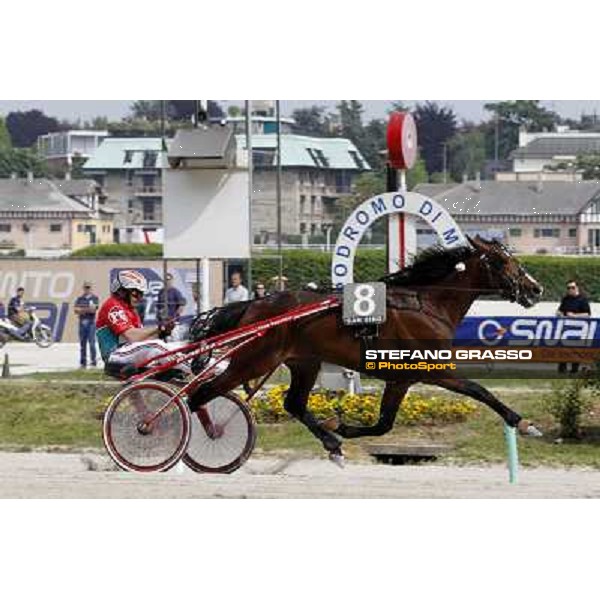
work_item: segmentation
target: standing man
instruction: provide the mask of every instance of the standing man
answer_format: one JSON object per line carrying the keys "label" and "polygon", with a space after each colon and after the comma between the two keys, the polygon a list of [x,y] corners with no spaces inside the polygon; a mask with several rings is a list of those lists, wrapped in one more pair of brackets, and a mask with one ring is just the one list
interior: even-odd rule
{"label": "standing man", "polygon": [[[566,294],[562,299],[556,314],[559,317],[591,317],[591,311],[589,303],[586,297],[581,294],[576,280],[567,281]],[[559,373],[566,373],[568,363],[559,363],[558,368]],[[579,369],[579,363],[572,363],[571,372],[573,374],[577,373]]]}
{"label": "standing man", "polygon": [[230,304],[230,303],[249,300],[249,291],[243,286],[241,272],[236,271],[231,274],[230,282],[231,280],[231,287],[227,289],[224,299],[224,305]]}
{"label": "standing man", "polygon": [[166,274],[166,291],[164,287],[159,293],[156,304],[156,309],[157,321],[159,325],[168,322],[177,321],[181,316],[186,304],[186,300],[182,293],[175,287],[172,273]]}
{"label": "standing man", "polygon": [[99,305],[99,300],[97,296],[92,293],[92,282],[86,281],[83,286],[83,294],[76,299],[74,309],[79,318],[80,361],[80,368],[87,368],[87,348],[89,343],[91,364],[93,367],[97,366],[96,342],[96,328],[95,321],[96,315]]}

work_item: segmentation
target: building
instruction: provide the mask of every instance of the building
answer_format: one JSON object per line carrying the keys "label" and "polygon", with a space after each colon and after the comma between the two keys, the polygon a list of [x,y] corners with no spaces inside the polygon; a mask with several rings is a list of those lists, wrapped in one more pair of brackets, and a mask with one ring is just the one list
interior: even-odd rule
{"label": "building", "polygon": [[[100,205],[97,201],[94,193],[84,194],[85,200],[78,200],[64,192],[74,192],[75,197],[85,190],[98,189],[92,182],[82,183],[79,190],[72,182],[55,182],[45,179],[36,179],[29,177],[24,179],[0,179],[0,251],[7,253],[22,250],[29,256],[55,256],[66,254],[91,244],[110,243],[113,238],[113,228],[114,212]],[[58,185],[66,186],[63,192]]]}
{"label": "building", "polygon": [[163,147],[161,138],[110,138],[105,139],[85,164],[83,170],[86,176],[94,179],[101,187],[106,199],[106,206],[120,212],[115,219],[115,242],[162,241],[162,205],[161,154]]}
{"label": "building", "polygon": [[77,160],[83,162],[89,158],[108,135],[108,131],[90,130],[72,130],[46,134],[39,137],[37,141],[39,153],[45,160],[52,175],[61,175],[66,172],[70,172]]}
{"label": "building", "polygon": [[[332,225],[337,211],[336,200],[351,195],[354,177],[371,168],[351,141],[343,138],[318,138],[282,133],[282,234],[299,238],[303,235],[323,235]],[[161,159],[162,140],[158,138],[112,138],[108,137],[98,148],[82,169],[87,175],[97,181],[106,197],[106,205],[121,212],[116,218],[115,241],[126,242],[162,241],[162,198]],[[252,213],[254,240],[262,243],[273,243],[276,232],[276,152],[277,136],[273,133],[262,133],[252,136],[253,156],[253,194]],[[272,117],[253,117],[255,131],[272,131],[274,122]],[[240,133],[235,137],[239,152],[247,152],[245,135]],[[239,119],[231,119],[232,123],[240,130],[243,122]],[[286,119],[285,125],[290,127],[294,120]]]}
{"label": "building", "polygon": [[[282,234],[289,236],[322,236],[332,226],[338,212],[337,201],[353,194],[353,182],[356,176],[371,168],[351,141],[344,138],[318,138],[289,134],[281,134],[282,190],[281,194],[282,214]],[[253,182],[252,225],[254,237],[262,243],[269,243],[275,239],[276,227],[276,156],[277,136],[273,134],[252,136],[253,156]],[[246,137],[238,134],[237,140],[239,149],[246,150]]]}
{"label": "building", "polygon": [[[600,183],[589,181],[547,181],[540,177],[529,181],[468,181],[461,184],[423,184],[416,186],[415,191],[432,198],[448,209],[462,229],[467,233],[499,238],[516,252],[531,254],[540,253],[563,254],[600,254]],[[418,228],[419,245],[432,243],[432,232],[425,228]]]}
{"label": "building", "polygon": [[557,132],[529,132],[522,130],[519,134],[519,146],[511,155],[514,172],[541,172],[550,167],[556,167],[560,165],[574,165],[578,155],[593,154],[600,154],[600,132],[583,132],[560,127]]}

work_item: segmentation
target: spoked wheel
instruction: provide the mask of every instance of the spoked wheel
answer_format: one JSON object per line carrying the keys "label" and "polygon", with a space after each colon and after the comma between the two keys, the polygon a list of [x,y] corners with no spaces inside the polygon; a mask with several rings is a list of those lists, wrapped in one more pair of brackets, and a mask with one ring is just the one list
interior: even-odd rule
{"label": "spoked wheel", "polygon": [[[112,401],[105,414],[103,426],[103,436],[106,449],[113,460],[124,470],[139,472],[165,471],[171,468],[181,459],[189,441],[191,429],[189,409],[184,401],[178,398],[173,399],[178,390],[172,386],[162,383],[148,381],[130,386],[118,393]],[[163,411],[153,418],[164,407]]]}
{"label": "spoked wheel", "polygon": [[32,336],[35,342],[39,347],[46,348],[50,347],[53,343],[52,333],[51,329],[47,325],[39,324],[34,328],[32,332]]}
{"label": "spoked wheel", "polygon": [[256,441],[256,430],[253,417],[248,406],[233,393],[229,393],[224,396],[220,396],[200,407],[198,411],[191,416],[192,424],[192,432],[187,450],[183,457],[183,462],[194,471],[212,473],[231,473],[244,464],[251,454]]}

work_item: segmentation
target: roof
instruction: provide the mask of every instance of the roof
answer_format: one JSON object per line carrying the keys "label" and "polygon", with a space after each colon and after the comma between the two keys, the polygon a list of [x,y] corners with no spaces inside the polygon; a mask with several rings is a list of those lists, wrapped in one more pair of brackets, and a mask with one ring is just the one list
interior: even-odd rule
{"label": "roof", "polygon": [[[141,170],[148,168],[152,169],[161,168],[161,161],[157,158],[162,149],[162,138],[158,137],[136,138],[114,138],[108,137],[96,148],[84,166],[84,170],[130,169]],[[149,154],[156,153],[156,159],[153,163]],[[143,164],[145,155],[151,163]]]}
{"label": "roof", "polygon": [[70,198],[60,191],[52,181],[45,179],[34,179],[31,183],[24,179],[0,179],[0,211],[12,212],[16,211],[37,212],[64,212],[71,213],[75,212],[89,214],[90,210],[79,202]]}
{"label": "roof", "polygon": [[[290,134],[281,134],[282,167],[303,167],[356,170],[370,170],[370,167],[355,145],[347,138],[319,138]],[[277,142],[277,134],[252,135],[252,145],[254,150],[267,149],[275,149]],[[237,135],[238,147],[245,149],[246,145],[245,135]],[[262,166],[275,166],[275,158],[273,154],[272,159],[258,164]]]}
{"label": "roof", "polygon": [[99,187],[97,182],[91,179],[74,179],[72,180],[54,180],[53,182],[58,189],[64,194],[68,196],[84,196],[96,193]]}
{"label": "roof", "polygon": [[434,199],[447,208],[451,214],[458,216],[467,214],[476,215],[541,215],[545,214],[574,215],[582,211],[591,200],[600,197],[600,183],[592,181],[566,182],[531,182],[469,181],[462,184],[455,184],[450,188],[444,184],[418,184],[413,191],[423,194]]}
{"label": "roof", "polygon": [[525,146],[516,149],[512,154],[513,158],[552,158],[562,156],[576,156],[582,154],[600,154],[600,134],[596,135],[588,134],[584,136],[549,135],[535,139]]}

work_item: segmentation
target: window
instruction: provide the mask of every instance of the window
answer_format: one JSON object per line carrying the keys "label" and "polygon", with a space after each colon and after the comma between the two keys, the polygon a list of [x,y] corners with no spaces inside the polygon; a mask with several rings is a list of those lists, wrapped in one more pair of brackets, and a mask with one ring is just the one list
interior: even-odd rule
{"label": "window", "polygon": [[512,237],[521,237],[522,233],[522,229],[520,228],[510,228],[509,231],[509,235]]}
{"label": "window", "polygon": [[304,195],[300,195],[300,214],[303,215],[306,209],[306,196]]}
{"label": "window", "polygon": [[350,150],[349,153],[354,162],[358,169],[362,170],[365,168],[365,164],[361,157],[359,156],[357,151],[353,150]]}
{"label": "window", "polygon": [[329,167],[329,162],[327,158],[324,155],[323,151],[319,149],[315,149],[314,152],[315,153],[318,164],[326,168]]}
{"label": "window", "polygon": [[83,233],[85,230],[84,225],[80,223],[77,226],[77,230],[79,233]]}
{"label": "window", "polygon": [[254,166],[262,167],[273,166],[275,163],[275,149],[262,148],[264,149],[254,149],[252,153],[252,158]]}
{"label": "window", "polygon": [[315,210],[316,202],[316,196],[312,195],[314,196],[311,196],[311,214],[314,214]]}
{"label": "window", "polygon": [[305,222],[301,222],[300,225],[300,233],[302,234],[306,233],[307,227]]}
{"label": "window", "polygon": [[575,238],[573,237],[577,237],[577,228],[569,228],[568,233],[568,237]]}
{"label": "window", "polygon": [[5,233],[10,233],[11,231],[11,224],[7,223],[0,223],[0,232]]}
{"label": "window", "polygon": [[145,188],[154,188],[155,186],[155,182],[156,180],[155,175],[144,175],[142,176],[143,186]]}
{"label": "window", "polygon": [[534,238],[556,238],[560,237],[560,229],[550,228],[535,228],[534,231]]}
{"label": "window", "polygon": [[154,200],[150,199],[144,199],[143,204],[143,221],[155,221],[155,209],[154,211],[155,205]]}
{"label": "window", "polygon": [[62,224],[60,223],[51,223],[50,226],[50,232],[55,233],[61,232],[62,230]]}
{"label": "window", "polygon": [[128,186],[132,186],[133,184],[133,178],[134,174],[133,171],[127,171],[127,184]]}
{"label": "window", "polygon": [[156,167],[156,163],[158,155],[158,152],[154,151],[144,151],[143,158],[143,168],[152,168]]}
{"label": "window", "polygon": [[316,233],[317,225],[315,223],[311,223],[310,230],[312,235],[314,236]]}

